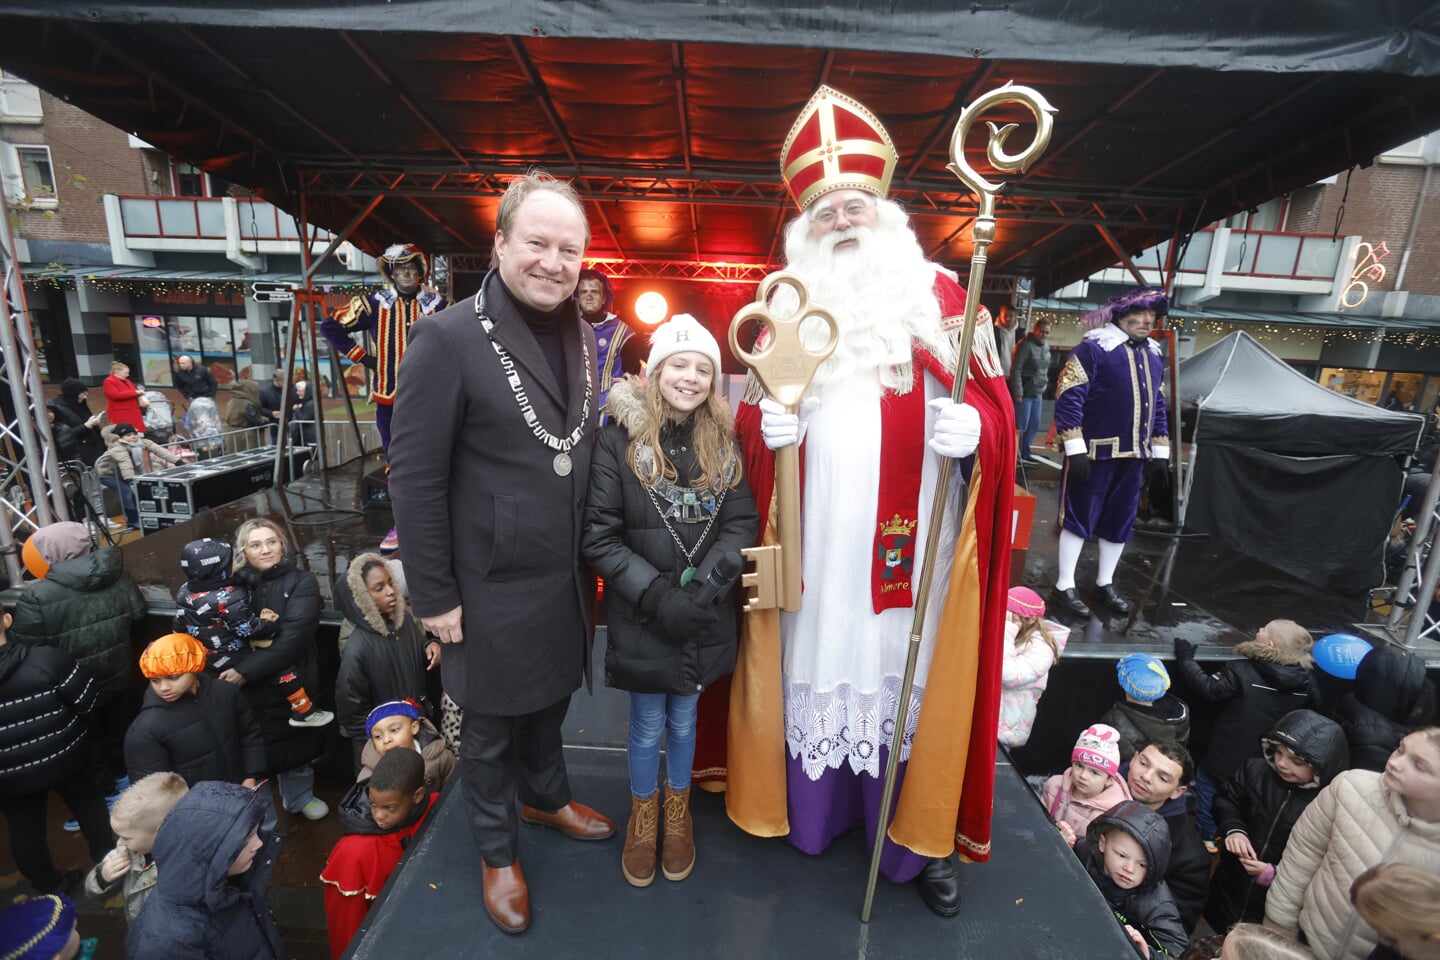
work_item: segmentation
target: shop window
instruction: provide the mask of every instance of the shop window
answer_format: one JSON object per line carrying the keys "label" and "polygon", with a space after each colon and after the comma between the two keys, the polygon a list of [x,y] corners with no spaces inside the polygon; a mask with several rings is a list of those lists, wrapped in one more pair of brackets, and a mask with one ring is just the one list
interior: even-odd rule
{"label": "shop window", "polygon": [[1405,412],[1416,412],[1420,409],[1418,405],[1421,398],[1424,375],[1419,373],[1393,373],[1385,395],[1384,406],[1389,409]]}
{"label": "shop window", "polygon": [[1322,369],[1320,379],[1322,385],[1343,395],[1379,406],[1384,398],[1383,390],[1387,375],[1382,371],[1327,367]]}

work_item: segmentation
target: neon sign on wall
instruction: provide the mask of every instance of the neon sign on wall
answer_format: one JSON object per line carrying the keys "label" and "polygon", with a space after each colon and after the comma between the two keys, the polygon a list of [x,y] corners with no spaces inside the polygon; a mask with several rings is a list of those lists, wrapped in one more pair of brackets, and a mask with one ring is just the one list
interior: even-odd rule
{"label": "neon sign on wall", "polygon": [[1377,246],[1363,241],[1357,247],[1357,259],[1348,284],[1342,292],[1340,300],[1341,309],[1353,309],[1361,305],[1368,297],[1369,289],[1367,282],[1377,284],[1383,281],[1386,275],[1386,269],[1381,262],[1389,255],[1388,245],[1383,241]]}

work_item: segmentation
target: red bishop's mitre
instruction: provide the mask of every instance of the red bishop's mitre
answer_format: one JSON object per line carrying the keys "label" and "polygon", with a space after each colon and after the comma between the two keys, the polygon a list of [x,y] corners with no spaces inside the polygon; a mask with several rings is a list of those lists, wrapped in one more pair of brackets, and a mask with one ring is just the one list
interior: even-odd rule
{"label": "red bishop's mitre", "polygon": [[800,209],[804,210],[817,196],[838,188],[854,188],[885,198],[899,157],[887,132],[877,117],[857,101],[823,84],[806,105],[790,130],[782,148],[781,175]]}

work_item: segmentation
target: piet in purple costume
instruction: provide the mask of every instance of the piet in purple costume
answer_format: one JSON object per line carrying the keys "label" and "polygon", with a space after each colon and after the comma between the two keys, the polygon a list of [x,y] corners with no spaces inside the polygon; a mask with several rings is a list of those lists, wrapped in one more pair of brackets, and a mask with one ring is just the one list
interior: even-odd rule
{"label": "piet in purple costume", "polygon": [[[598,422],[602,426],[609,422],[606,404],[609,389],[627,374],[639,372],[637,364],[632,361],[633,349],[632,342],[637,333],[612,311],[614,292],[609,278],[598,270],[587,268],[580,271],[576,295],[584,319],[591,324],[596,336],[599,359],[600,386],[598,398]],[[588,284],[598,284],[603,300],[597,309],[585,296]]]}
{"label": "piet in purple costume", "polygon": [[1098,539],[1099,559],[1094,597],[1121,614],[1129,612],[1129,604],[1116,593],[1111,582],[1125,543],[1131,538],[1147,460],[1169,461],[1168,418],[1163,394],[1164,362],[1158,344],[1148,337],[1154,322],[1168,312],[1168,299],[1162,289],[1140,288],[1112,298],[1102,313],[1103,325],[1091,331],[1071,352],[1057,380],[1054,422],[1066,456],[1060,503],[1061,532],[1056,587],[1062,609],[1084,617],[1091,612],[1075,590],[1075,570],[1085,539]]}
{"label": "piet in purple costume", "polygon": [[[424,254],[412,244],[396,244],[387,249],[378,261],[381,274],[388,282],[387,286],[354,297],[332,317],[323,320],[320,327],[322,335],[344,358],[369,368],[371,398],[376,406],[376,423],[383,449],[388,452],[390,440],[390,424],[399,366],[407,345],[410,328],[417,319],[432,315],[447,306],[444,297],[422,287],[428,276],[428,262]],[[417,267],[420,275],[413,285],[397,283],[392,275],[394,268],[403,264]],[[356,332],[364,334],[364,344],[357,344],[351,337]]]}

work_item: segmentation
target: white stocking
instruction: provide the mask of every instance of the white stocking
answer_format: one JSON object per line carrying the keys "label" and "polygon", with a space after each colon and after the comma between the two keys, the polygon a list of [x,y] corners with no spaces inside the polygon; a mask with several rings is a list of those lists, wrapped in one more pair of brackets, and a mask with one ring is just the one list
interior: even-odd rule
{"label": "white stocking", "polygon": [[1064,591],[1075,587],[1075,573],[1079,558],[1085,542],[1082,537],[1066,529],[1062,529],[1059,537],[1058,558],[1058,572],[1055,586],[1057,590]]}
{"label": "white stocking", "polygon": [[1118,564],[1126,544],[1098,539],[1098,565],[1096,581],[1096,586],[1105,586],[1112,582]]}

